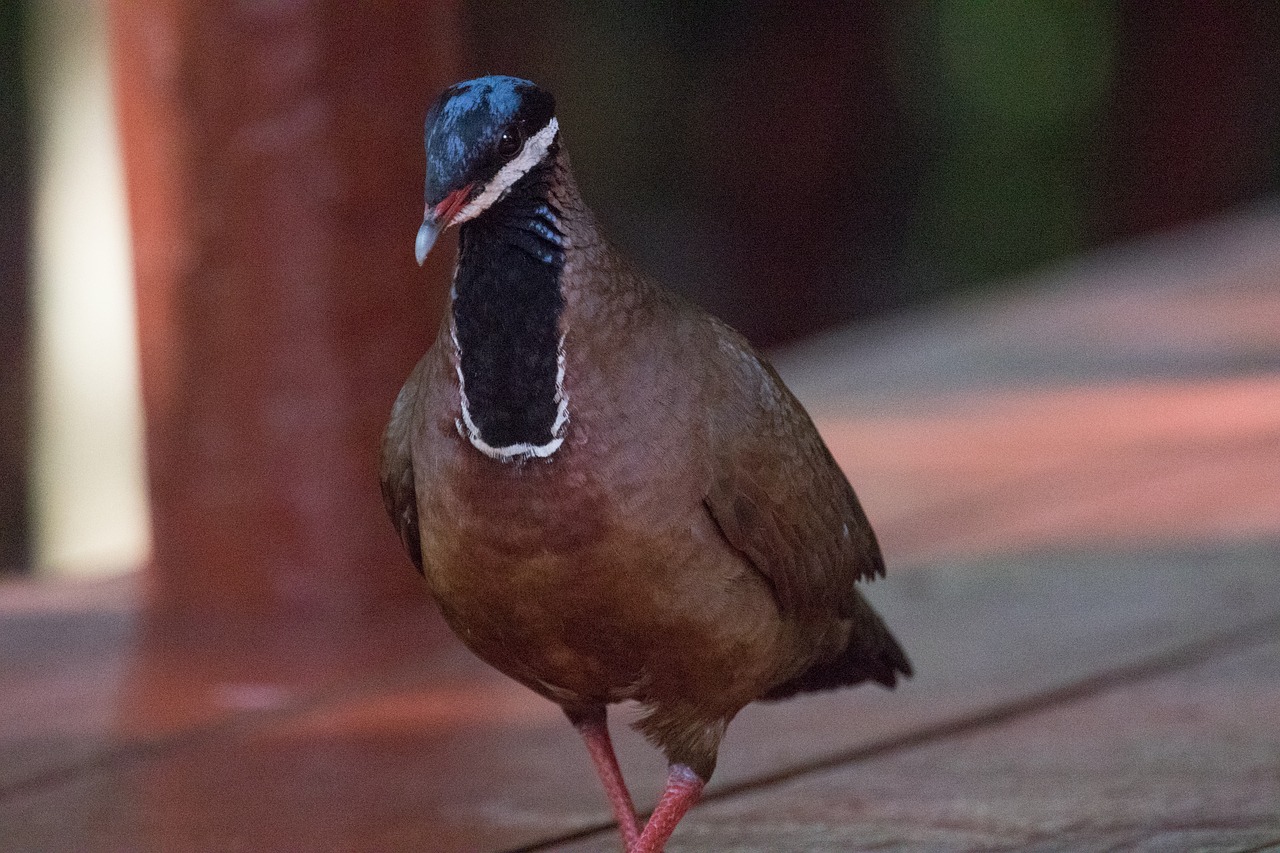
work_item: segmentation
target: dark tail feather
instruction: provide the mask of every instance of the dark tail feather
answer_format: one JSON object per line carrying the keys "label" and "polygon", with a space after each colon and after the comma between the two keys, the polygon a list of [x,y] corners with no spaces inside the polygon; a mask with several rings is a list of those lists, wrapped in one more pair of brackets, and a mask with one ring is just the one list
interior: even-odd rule
{"label": "dark tail feather", "polygon": [[820,662],[798,676],[772,689],[760,698],[767,700],[785,699],[800,693],[823,691],[857,684],[864,681],[874,681],[889,689],[895,688],[899,675],[909,678],[913,675],[912,666],[905,652],[879,616],[863,601],[864,611],[856,615],[848,643],[842,653],[831,659]]}

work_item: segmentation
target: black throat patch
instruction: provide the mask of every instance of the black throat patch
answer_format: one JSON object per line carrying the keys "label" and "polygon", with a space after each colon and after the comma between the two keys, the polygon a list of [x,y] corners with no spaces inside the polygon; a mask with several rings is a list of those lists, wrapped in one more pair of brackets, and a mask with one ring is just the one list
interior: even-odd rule
{"label": "black throat patch", "polygon": [[549,203],[550,156],[513,186],[507,196],[477,217],[461,225],[458,268],[454,280],[453,319],[460,359],[465,428],[476,447],[500,459],[550,455],[562,437],[565,419],[558,379],[560,368],[560,317],[564,306],[560,280],[564,265],[564,250],[556,212]]}

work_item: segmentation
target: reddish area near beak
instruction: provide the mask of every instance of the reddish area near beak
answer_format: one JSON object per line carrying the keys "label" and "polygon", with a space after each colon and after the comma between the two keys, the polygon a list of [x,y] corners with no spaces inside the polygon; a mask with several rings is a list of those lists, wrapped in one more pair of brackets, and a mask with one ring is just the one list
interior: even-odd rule
{"label": "reddish area near beak", "polygon": [[436,222],[441,229],[447,228],[452,220],[467,203],[473,184],[469,184],[447,195],[432,211]]}
{"label": "reddish area near beak", "polygon": [[467,203],[473,184],[469,184],[449,194],[435,207],[427,206],[424,211],[424,220],[417,234],[415,242],[415,258],[421,266],[440,232],[449,226],[454,218]]}

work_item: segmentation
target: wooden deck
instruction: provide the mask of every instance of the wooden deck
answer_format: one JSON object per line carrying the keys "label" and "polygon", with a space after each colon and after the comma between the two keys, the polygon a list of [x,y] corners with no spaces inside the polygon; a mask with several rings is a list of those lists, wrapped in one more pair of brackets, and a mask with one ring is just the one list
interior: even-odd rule
{"label": "wooden deck", "polygon": [[[810,407],[880,530],[891,572],[869,592],[914,658],[919,676],[894,693],[868,688],[748,708],[731,728],[707,802],[685,818],[669,851],[1020,850],[1254,851],[1280,849],[1280,215],[1263,211],[1089,258],[1025,283],[1015,294],[835,334],[778,356],[779,369]],[[138,606],[138,581],[0,588],[0,851],[267,850],[480,851],[618,849],[605,804],[577,738],[555,708],[481,665],[451,639],[430,607],[388,615],[380,625],[233,625],[185,629],[150,624]],[[638,800],[651,805],[664,773],[659,757],[625,727],[625,709],[615,717],[622,761]]]}

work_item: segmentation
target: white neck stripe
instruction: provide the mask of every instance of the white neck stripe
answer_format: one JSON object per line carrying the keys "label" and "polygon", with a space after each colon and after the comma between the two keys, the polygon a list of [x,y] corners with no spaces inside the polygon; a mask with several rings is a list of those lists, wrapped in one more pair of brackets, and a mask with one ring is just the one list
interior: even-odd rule
{"label": "white neck stripe", "polygon": [[500,169],[498,173],[488,182],[481,193],[467,204],[453,219],[450,224],[459,224],[474,218],[482,213],[503,197],[510,188],[534,167],[544,159],[558,131],[558,123],[556,118],[552,117],[546,126],[526,140],[520,152]]}

